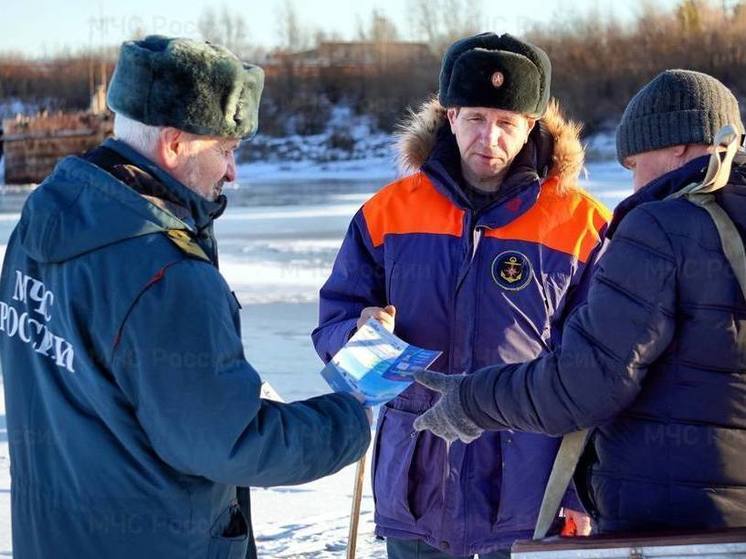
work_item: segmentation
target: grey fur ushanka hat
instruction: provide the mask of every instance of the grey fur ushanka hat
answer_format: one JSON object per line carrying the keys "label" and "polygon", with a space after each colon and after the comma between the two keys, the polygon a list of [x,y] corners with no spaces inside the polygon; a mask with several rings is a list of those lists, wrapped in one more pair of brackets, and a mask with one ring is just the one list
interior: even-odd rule
{"label": "grey fur ushanka hat", "polygon": [[445,107],[483,107],[503,109],[537,118],[542,116],[546,110],[550,96],[551,64],[549,58],[542,49],[507,34],[499,35],[487,32],[459,40],[450,46],[444,55],[439,80],[439,102]]}
{"label": "grey fur ushanka hat", "polygon": [[172,127],[196,134],[241,139],[252,136],[258,128],[258,110],[265,77],[261,68],[241,62],[236,55],[225,48],[205,41],[152,35],[142,40],[125,42],[121,48],[120,56],[109,87],[107,102],[111,110],[147,125]]}

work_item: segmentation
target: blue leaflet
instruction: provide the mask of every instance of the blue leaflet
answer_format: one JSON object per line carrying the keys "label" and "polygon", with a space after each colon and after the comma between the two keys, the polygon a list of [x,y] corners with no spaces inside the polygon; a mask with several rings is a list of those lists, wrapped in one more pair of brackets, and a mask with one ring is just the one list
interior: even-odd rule
{"label": "blue leaflet", "polygon": [[333,358],[321,372],[322,376],[334,391],[351,393],[366,405],[371,406],[381,405],[393,399],[406,389],[413,381],[412,376],[415,371],[426,368],[440,356],[442,352],[429,350],[410,345],[393,335],[374,319],[370,319]]}

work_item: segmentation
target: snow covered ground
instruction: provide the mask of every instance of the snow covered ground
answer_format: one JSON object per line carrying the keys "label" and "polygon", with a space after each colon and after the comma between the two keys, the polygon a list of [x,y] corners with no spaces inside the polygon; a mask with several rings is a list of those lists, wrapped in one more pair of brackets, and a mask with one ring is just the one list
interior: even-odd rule
{"label": "snow covered ground", "polygon": [[[384,157],[368,168],[363,163],[353,174],[346,165],[321,167],[301,164],[284,168],[250,164],[241,166],[238,177],[242,187],[227,191],[230,207],[215,226],[221,252],[221,270],[236,291],[243,306],[242,314],[243,334],[247,357],[287,400],[306,398],[327,391],[318,373],[322,366],[312,347],[309,334],[315,325],[317,291],[326,278],[350,219],[363,201],[396,174]],[[253,490],[253,520],[260,556],[268,558],[344,558],[355,466],[350,466],[336,475],[303,486]],[[630,175],[613,162],[590,164],[583,185],[611,208],[630,192]],[[4,401],[0,403],[0,557],[11,556],[8,450]],[[384,545],[373,536],[373,506],[369,478],[366,474],[359,539],[359,559],[384,557]],[[0,189],[0,261],[11,231],[17,220],[25,194]]]}
{"label": "snow covered ground", "polygon": [[5,403],[4,398],[0,402],[0,557],[8,557],[12,556],[11,534],[10,511],[10,461],[8,451],[8,440],[5,417]]}

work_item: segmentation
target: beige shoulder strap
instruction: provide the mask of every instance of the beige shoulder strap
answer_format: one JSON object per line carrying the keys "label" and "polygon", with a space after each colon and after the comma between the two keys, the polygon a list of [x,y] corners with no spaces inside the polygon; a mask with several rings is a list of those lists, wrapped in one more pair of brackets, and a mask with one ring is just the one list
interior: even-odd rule
{"label": "beige shoulder strap", "polygon": [[742,137],[738,134],[732,125],[726,125],[716,134],[715,149],[710,160],[704,181],[700,184],[693,184],[674,194],[668,198],[683,197],[692,203],[701,207],[707,211],[717,229],[723,251],[735,275],[745,299],[746,299],[746,252],[742,238],[735,225],[731,219],[715,199],[714,194],[728,183],[733,163],[746,163],[746,153],[741,146]]}
{"label": "beige shoulder strap", "polygon": [[587,443],[591,431],[586,429],[564,435],[549,477],[543,498],[533,537],[534,541],[544,538],[553,524],[563,498],[566,492]]}
{"label": "beige shoulder strap", "polygon": [[735,225],[728,215],[715,200],[712,194],[687,196],[687,200],[700,206],[708,212],[718,231],[722,248],[740,286],[744,299],[746,299],[746,252],[742,238]]}
{"label": "beige shoulder strap", "polygon": [[730,176],[733,162],[742,163],[746,162],[746,153],[741,146],[742,137],[737,132],[733,125],[725,125],[717,132],[713,146],[714,150],[710,158],[706,174],[702,183],[693,183],[668,197],[670,199],[687,196],[691,194],[707,194],[715,192],[726,185]]}

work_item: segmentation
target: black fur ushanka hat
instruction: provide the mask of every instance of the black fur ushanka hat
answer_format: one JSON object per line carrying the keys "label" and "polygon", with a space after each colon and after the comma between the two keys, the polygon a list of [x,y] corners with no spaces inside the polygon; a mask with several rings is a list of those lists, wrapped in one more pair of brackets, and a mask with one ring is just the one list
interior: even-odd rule
{"label": "black fur ushanka hat", "polygon": [[445,107],[480,107],[497,108],[520,113],[530,117],[539,118],[545,113],[550,93],[551,63],[545,52],[537,47],[507,34],[499,35],[489,32],[462,39],[451,45],[444,55],[439,80],[439,101]]}

